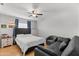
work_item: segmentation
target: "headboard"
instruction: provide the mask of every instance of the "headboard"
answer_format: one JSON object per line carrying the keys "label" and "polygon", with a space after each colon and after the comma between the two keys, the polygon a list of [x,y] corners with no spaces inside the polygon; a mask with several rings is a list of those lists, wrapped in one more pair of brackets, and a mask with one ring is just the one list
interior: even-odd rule
{"label": "headboard", "polygon": [[15,36],[16,38],[17,34],[31,34],[31,30],[28,28],[16,28],[15,31]]}

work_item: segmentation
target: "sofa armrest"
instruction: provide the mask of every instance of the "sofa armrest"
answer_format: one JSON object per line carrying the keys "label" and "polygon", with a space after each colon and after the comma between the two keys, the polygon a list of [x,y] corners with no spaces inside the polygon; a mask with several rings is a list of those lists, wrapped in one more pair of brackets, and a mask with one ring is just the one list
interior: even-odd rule
{"label": "sofa armrest", "polygon": [[35,51],[34,55],[37,56],[49,56],[49,54],[45,53],[45,52],[37,48],[35,48],[35,49],[34,53]]}
{"label": "sofa armrest", "polygon": [[55,41],[53,40],[48,40],[45,42],[49,45],[55,43]]}
{"label": "sofa armrest", "polygon": [[48,49],[41,47],[43,46],[39,46],[35,48],[35,55],[40,56],[57,56],[54,52],[53,50],[46,48]]}

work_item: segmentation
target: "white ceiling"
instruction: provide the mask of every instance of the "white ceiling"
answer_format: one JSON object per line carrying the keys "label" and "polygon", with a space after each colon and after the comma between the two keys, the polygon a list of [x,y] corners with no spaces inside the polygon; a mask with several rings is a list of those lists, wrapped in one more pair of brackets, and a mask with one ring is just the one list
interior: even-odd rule
{"label": "white ceiling", "polygon": [[0,13],[12,16],[14,16],[26,19],[33,19],[30,17],[28,17],[29,13],[28,15],[27,11],[31,11],[35,8],[39,8],[44,11],[53,12],[61,11],[65,9],[70,8],[71,5],[75,5],[73,4],[69,4],[65,3],[67,4],[55,3],[35,3],[37,4],[31,3],[4,3],[4,5],[0,5]]}

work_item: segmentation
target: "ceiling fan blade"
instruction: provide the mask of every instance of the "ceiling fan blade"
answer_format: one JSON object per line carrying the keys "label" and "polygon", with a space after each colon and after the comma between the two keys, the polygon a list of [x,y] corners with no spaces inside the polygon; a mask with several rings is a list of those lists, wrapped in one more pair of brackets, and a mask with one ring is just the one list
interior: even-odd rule
{"label": "ceiling fan blade", "polygon": [[29,17],[33,16],[31,15],[27,16]]}
{"label": "ceiling fan blade", "polygon": [[39,15],[44,15],[42,14],[36,14]]}
{"label": "ceiling fan blade", "polygon": [[25,13],[32,14],[31,12],[27,12]]}

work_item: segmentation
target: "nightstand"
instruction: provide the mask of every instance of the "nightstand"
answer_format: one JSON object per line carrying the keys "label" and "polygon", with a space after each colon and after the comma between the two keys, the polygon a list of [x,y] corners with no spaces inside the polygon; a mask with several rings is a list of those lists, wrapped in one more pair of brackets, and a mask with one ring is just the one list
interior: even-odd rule
{"label": "nightstand", "polygon": [[1,37],[0,39],[1,45],[0,43],[1,47],[2,48],[6,46],[13,45],[13,38],[9,36],[7,37]]}

